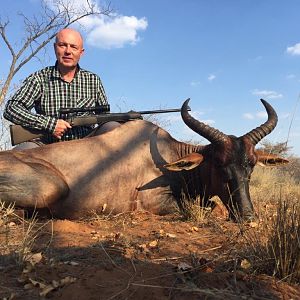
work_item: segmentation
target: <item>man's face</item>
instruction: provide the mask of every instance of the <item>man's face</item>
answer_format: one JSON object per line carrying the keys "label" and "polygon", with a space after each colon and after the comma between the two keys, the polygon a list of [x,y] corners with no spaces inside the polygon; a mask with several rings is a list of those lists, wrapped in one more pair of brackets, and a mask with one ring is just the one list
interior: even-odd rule
{"label": "man's face", "polygon": [[83,47],[83,43],[80,34],[75,31],[70,30],[66,29],[61,31],[58,35],[55,42],[54,46],[56,57],[58,62],[58,66],[67,69],[72,69],[76,67],[84,51]]}

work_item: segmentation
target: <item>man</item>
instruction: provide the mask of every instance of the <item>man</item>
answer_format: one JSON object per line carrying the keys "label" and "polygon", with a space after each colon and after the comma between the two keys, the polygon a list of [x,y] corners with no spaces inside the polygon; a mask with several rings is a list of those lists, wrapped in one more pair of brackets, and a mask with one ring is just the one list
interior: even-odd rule
{"label": "man", "polygon": [[[78,63],[84,53],[83,40],[79,32],[68,28],[62,30],[58,33],[54,44],[54,48],[57,60],[55,66],[47,67],[30,75],[25,81],[23,85],[7,103],[4,113],[4,117],[8,120],[12,122],[29,128],[42,130],[47,133],[44,137],[31,142],[26,142],[16,147],[20,149],[34,148],[43,144],[82,138],[88,135],[94,135],[93,126],[81,126],[73,127],[66,121],[60,118],[59,113],[59,109],[63,107],[87,107],[107,104],[107,99],[100,78],[96,75],[80,68]],[[97,134],[111,130],[120,124],[116,122],[108,122],[99,129]],[[34,108],[36,113],[30,111]]]}

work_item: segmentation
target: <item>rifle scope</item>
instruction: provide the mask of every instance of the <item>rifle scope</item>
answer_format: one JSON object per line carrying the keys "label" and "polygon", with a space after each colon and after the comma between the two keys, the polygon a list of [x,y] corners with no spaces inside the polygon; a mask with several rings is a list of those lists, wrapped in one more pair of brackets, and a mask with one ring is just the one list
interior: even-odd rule
{"label": "rifle scope", "polygon": [[103,113],[110,112],[110,105],[108,104],[106,105],[102,105],[91,107],[72,108],[62,108],[59,110],[60,114],[67,115],[65,114],[76,113],[92,112],[99,113]]}

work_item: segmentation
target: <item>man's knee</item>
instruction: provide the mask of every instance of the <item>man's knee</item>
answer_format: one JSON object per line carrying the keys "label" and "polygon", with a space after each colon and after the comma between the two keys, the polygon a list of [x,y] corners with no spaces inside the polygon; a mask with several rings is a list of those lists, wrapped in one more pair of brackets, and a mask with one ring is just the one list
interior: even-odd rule
{"label": "man's knee", "polygon": [[42,146],[39,144],[34,142],[30,142],[29,140],[29,142],[25,142],[18,145],[13,148],[12,150],[23,150],[36,148]]}
{"label": "man's knee", "polygon": [[93,132],[93,136],[100,135],[110,131],[120,126],[121,124],[121,123],[114,121],[110,121],[98,126]]}

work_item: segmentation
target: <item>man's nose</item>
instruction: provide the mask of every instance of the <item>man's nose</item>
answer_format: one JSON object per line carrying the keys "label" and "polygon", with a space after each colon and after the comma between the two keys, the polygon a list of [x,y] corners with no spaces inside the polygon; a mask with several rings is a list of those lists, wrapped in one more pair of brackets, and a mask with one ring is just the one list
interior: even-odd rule
{"label": "man's nose", "polygon": [[71,46],[69,45],[67,45],[65,49],[66,54],[67,53],[71,53]]}

